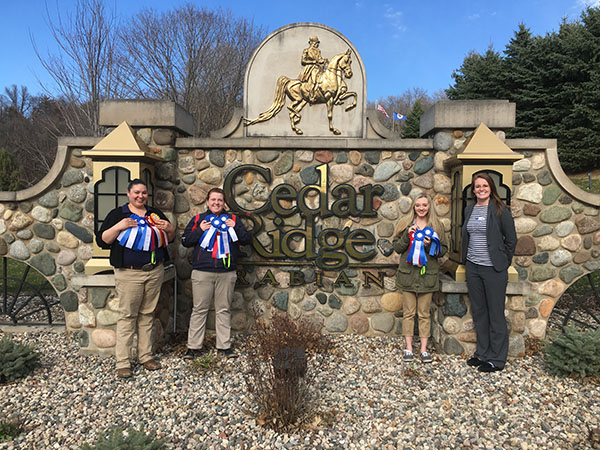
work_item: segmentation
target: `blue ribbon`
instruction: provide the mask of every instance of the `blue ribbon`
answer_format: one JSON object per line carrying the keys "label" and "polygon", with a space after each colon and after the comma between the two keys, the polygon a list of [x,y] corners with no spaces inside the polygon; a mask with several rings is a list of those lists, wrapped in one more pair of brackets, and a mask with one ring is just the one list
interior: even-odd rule
{"label": "blue ribbon", "polygon": [[430,227],[427,227],[422,230],[416,230],[413,235],[413,239],[407,257],[406,262],[410,264],[425,267],[427,264],[427,258],[425,250],[424,239],[428,237],[431,241],[429,253],[430,256],[438,257],[441,251],[441,246],[438,234]]}

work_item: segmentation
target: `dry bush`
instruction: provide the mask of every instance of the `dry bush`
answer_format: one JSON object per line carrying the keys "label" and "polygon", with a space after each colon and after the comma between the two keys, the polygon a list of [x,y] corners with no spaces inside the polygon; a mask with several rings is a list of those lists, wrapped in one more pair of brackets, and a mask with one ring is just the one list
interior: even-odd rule
{"label": "dry bush", "polygon": [[245,375],[245,379],[248,391],[258,410],[258,422],[279,429],[285,429],[292,425],[297,424],[308,417],[314,406],[310,388],[331,345],[328,337],[321,334],[319,325],[307,320],[293,321],[287,314],[279,313],[273,316],[270,322],[261,319],[255,314],[255,333],[249,337],[247,342],[248,364],[249,368]]}

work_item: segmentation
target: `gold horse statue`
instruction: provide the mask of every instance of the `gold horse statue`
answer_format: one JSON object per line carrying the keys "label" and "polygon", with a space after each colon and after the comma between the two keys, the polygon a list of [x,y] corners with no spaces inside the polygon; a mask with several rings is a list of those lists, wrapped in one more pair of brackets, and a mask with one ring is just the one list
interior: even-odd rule
{"label": "gold horse statue", "polygon": [[252,120],[246,119],[246,126],[267,121],[279,113],[285,104],[286,96],[292,101],[288,106],[291,127],[296,134],[300,135],[304,132],[297,126],[301,119],[300,111],[308,104],[312,105],[326,103],[327,107],[327,115],[329,122],[329,129],[334,135],[338,135],[342,132],[333,126],[333,105],[342,105],[345,99],[353,97],[353,102],[345,107],[345,112],[357,106],[357,92],[349,92],[344,78],[351,78],[352,76],[350,48],[344,53],[337,55],[328,63],[326,69],[318,74],[311,99],[311,87],[310,82],[303,82],[297,79],[291,79],[283,75],[277,80],[274,100],[269,109],[263,112],[256,118]]}

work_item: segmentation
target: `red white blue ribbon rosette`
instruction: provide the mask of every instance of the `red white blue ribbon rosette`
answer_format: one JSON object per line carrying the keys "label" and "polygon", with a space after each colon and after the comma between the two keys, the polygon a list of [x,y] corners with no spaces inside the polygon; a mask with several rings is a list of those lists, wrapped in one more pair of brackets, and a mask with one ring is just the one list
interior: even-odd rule
{"label": "red white blue ribbon rosette", "polygon": [[431,239],[429,254],[431,256],[438,257],[441,250],[441,246],[439,236],[431,227],[427,227],[422,230],[416,230],[413,235],[411,240],[411,244],[406,261],[410,264],[423,267],[427,266],[427,257],[426,255],[424,239],[427,238]]}
{"label": "red white blue ribbon rosette", "polygon": [[118,242],[120,245],[133,250],[142,251],[153,251],[159,247],[166,247],[168,240],[165,231],[158,228],[155,220],[159,219],[159,216],[154,217],[150,216],[146,217],[142,217],[132,213],[129,217],[137,221],[137,227],[132,227],[125,230],[121,231],[117,237]]}
{"label": "red white blue ribbon rosette", "polygon": [[211,214],[204,219],[205,220],[211,223],[211,227],[205,231],[200,239],[200,247],[205,250],[211,251],[214,259],[225,259],[229,260],[230,254],[230,242],[234,242],[238,241],[238,237],[233,227],[228,227],[225,222],[230,218],[225,214],[218,216]]}

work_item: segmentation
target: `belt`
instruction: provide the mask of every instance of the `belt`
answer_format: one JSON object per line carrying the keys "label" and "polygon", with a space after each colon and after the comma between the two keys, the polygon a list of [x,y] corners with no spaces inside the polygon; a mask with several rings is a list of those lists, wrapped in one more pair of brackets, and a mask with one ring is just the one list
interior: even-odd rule
{"label": "belt", "polygon": [[152,263],[148,263],[142,266],[123,266],[120,268],[124,269],[139,270],[146,272],[151,271],[156,267],[163,263],[150,264]]}

